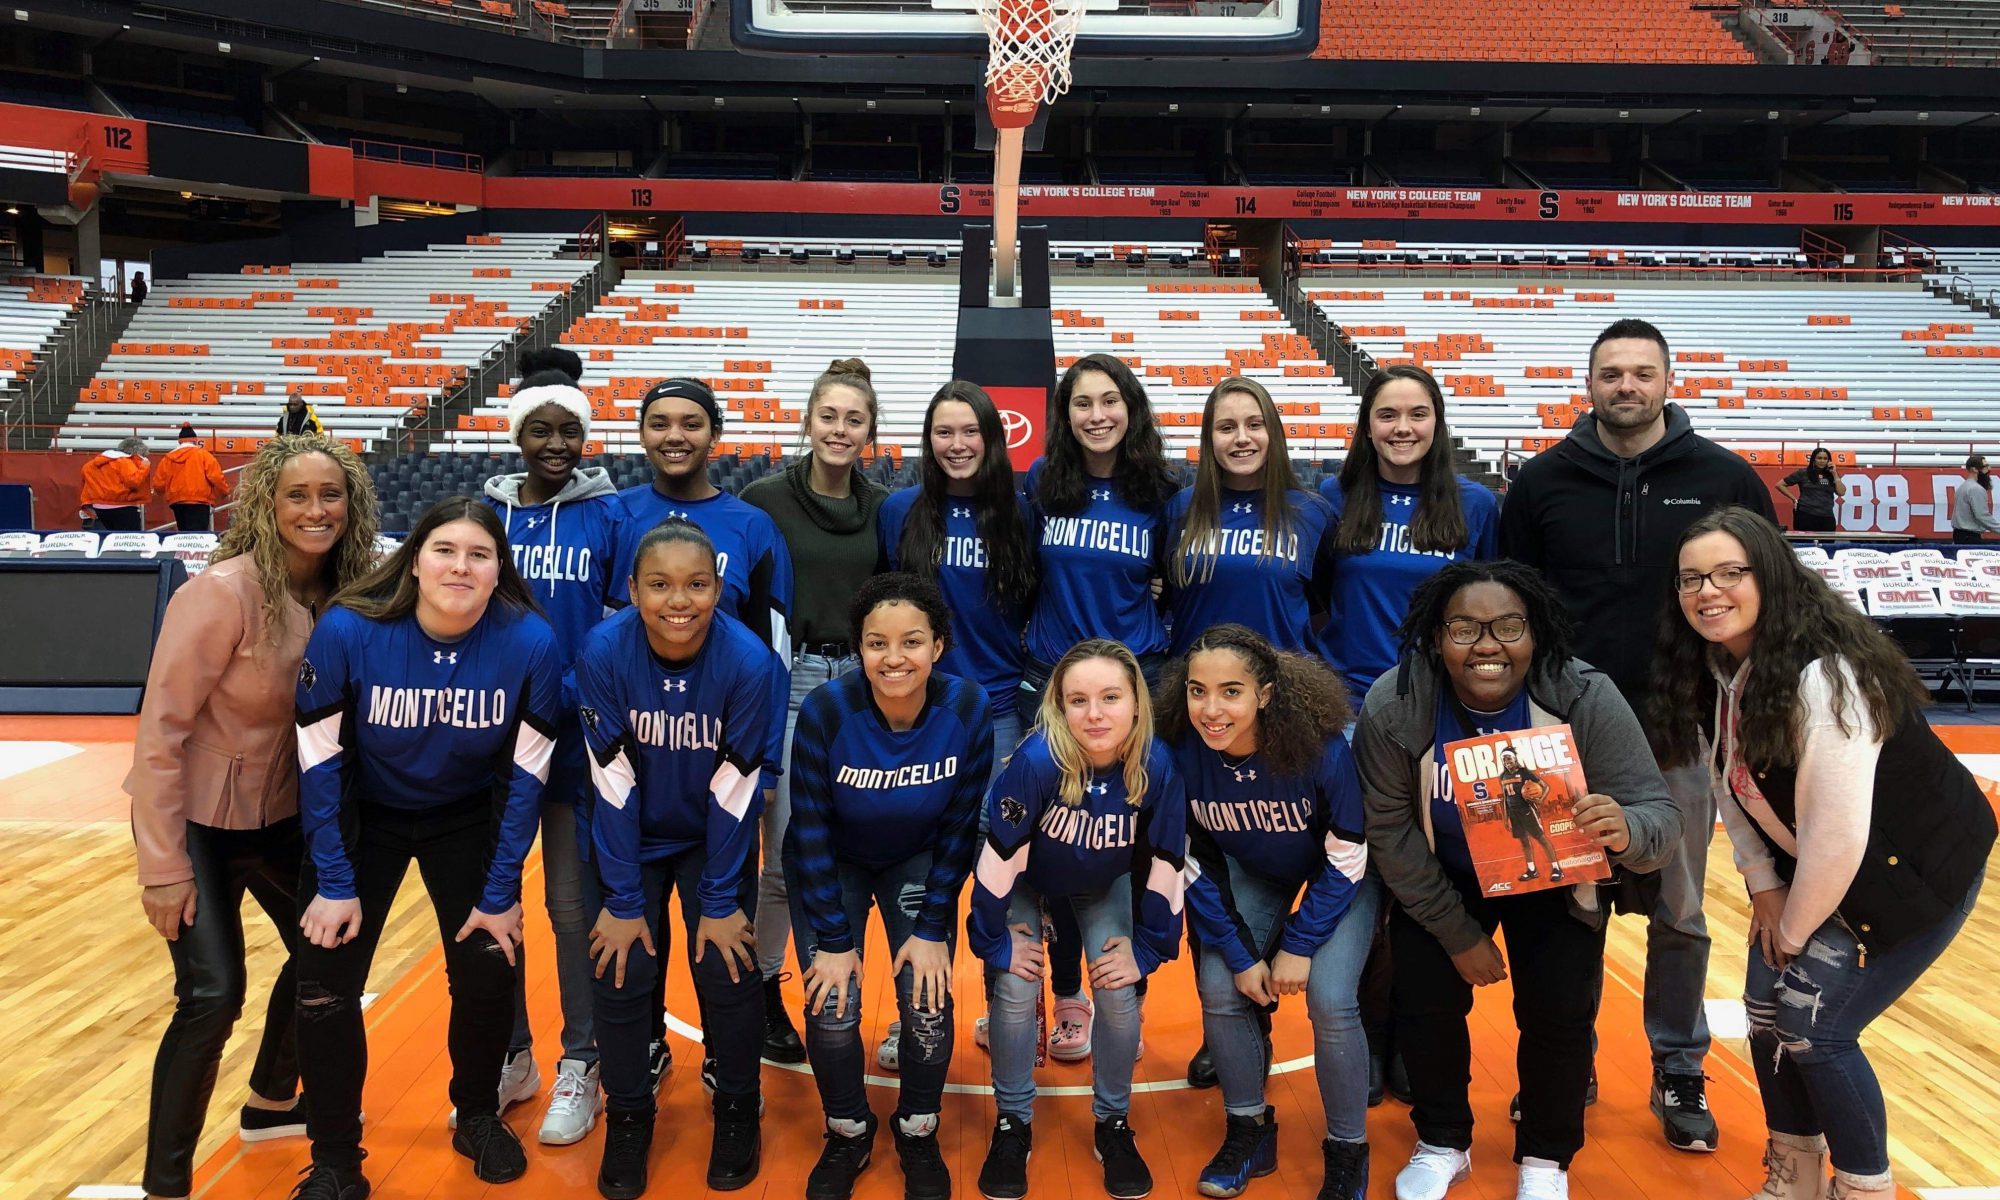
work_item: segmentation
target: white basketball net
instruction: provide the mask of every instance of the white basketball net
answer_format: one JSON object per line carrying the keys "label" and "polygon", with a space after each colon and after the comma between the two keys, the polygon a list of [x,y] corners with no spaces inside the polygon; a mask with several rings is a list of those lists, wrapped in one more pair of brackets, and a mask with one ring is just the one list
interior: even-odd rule
{"label": "white basketball net", "polygon": [[989,58],[984,81],[993,103],[1012,109],[1048,103],[1068,91],[1072,83],[1071,57],[1086,0],[977,0],[979,16],[989,40]]}

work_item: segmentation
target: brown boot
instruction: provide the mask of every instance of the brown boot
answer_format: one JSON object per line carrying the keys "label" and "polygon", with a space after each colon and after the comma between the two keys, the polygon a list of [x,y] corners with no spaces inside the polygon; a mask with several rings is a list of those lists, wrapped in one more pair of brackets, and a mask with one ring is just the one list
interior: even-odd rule
{"label": "brown boot", "polygon": [[1828,1200],[1826,1173],[1827,1153],[1824,1137],[1806,1138],[1793,1135],[1773,1134],[1768,1141],[1764,1161],[1767,1177],[1761,1188],[1748,1200]]}

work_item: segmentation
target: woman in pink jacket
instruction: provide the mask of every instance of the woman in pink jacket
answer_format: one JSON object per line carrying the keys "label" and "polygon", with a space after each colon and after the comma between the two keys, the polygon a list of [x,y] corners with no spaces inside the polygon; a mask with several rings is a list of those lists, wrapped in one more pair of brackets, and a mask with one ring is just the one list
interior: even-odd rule
{"label": "woman in pink jacket", "polygon": [[[378,526],[376,502],[366,470],[349,449],[320,435],[278,437],[264,446],[244,474],[234,518],[208,568],[177,591],[167,611],[151,664],[126,790],[130,793],[143,910],[168,944],[176,972],[176,1007],[155,1060],[144,1183],[149,1197],[186,1197],[191,1191],[191,1165],[225,1042],[245,1000],[246,976],[241,901],[247,889],[273,922],[289,951],[299,932],[295,896],[302,855],[298,817],[294,693],[307,639],[324,600],[370,566]],[[298,1077],[293,1038],[294,984],[289,961],[275,983],[240,1128],[244,1141],[304,1134],[304,1109],[295,1096]]]}

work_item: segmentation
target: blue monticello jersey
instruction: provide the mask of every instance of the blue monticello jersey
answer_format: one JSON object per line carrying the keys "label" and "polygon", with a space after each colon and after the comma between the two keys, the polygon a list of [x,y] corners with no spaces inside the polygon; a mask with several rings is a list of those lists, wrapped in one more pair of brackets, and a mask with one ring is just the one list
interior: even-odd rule
{"label": "blue monticello jersey", "polygon": [[[946,497],[944,554],[934,576],[952,612],[949,648],[936,669],[983,685],[993,706],[1012,705],[1022,674],[1023,648],[1022,635],[1028,615],[1022,606],[1005,604],[995,598],[988,587],[988,559],[971,500]],[[901,563],[899,550],[903,532],[921,486],[899,490],[886,499],[877,518],[882,555],[890,570],[912,569]],[[1031,536],[1035,525],[1025,501],[1016,499]]]}
{"label": "blue monticello jersey", "polygon": [[[1456,551],[1416,551],[1411,544],[1411,524],[1419,508],[1420,487],[1379,481],[1382,511],[1381,532],[1374,549],[1364,554],[1336,554],[1330,616],[1326,629],[1329,662],[1344,673],[1357,712],[1374,681],[1396,663],[1400,653],[1395,634],[1407,612],[1415,588],[1453,560],[1489,560],[1498,556],[1498,504],[1491,490],[1461,476],[1458,482],[1469,542]],[[1329,528],[1337,531],[1346,502],[1337,475],[1329,475],[1319,489],[1333,510]]]}
{"label": "blue monticello jersey", "polygon": [[956,919],[958,895],[976,851],[978,817],[992,763],[991,711],[983,689],[974,682],[934,671],[929,679],[924,706],[911,730],[891,730],[874,702],[865,672],[855,671],[817,687],[801,704],[792,744],[791,815],[782,850],[784,861],[798,874],[801,899],[820,949],[838,953],[854,949],[859,931],[848,928],[836,867],[843,862],[879,870],[927,852],[932,856],[914,936],[942,942]]}
{"label": "blue monticello jersey", "polygon": [[[1190,732],[1173,753],[1188,792],[1191,819],[1187,895],[1189,918],[1205,947],[1219,948],[1233,973],[1240,973],[1278,948],[1308,958],[1332,936],[1366,870],[1365,814],[1355,765],[1344,736],[1330,738],[1310,776],[1276,777],[1259,752],[1233,764]],[[1260,876],[1305,892],[1285,924],[1277,947],[1256,944],[1237,910],[1225,857]]]}
{"label": "blue monticello jersey", "polygon": [[1061,802],[1061,773],[1039,728],[1025,739],[987,793],[989,834],[977,857],[967,932],[969,945],[991,966],[1004,971],[1012,958],[1006,912],[1017,881],[1024,879],[1042,897],[1057,897],[1094,892],[1129,872],[1138,898],[1132,953],[1146,975],[1178,954],[1185,868],[1187,803],[1182,783],[1164,744],[1153,742],[1147,758],[1148,788],[1138,808],[1129,804],[1122,763],[1091,776],[1081,803],[1072,807]]}
{"label": "blue monticello jersey", "polygon": [[319,894],[329,899],[355,898],[353,871],[339,828],[342,805],[351,800],[410,810],[430,809],[481,794],[505,795],[494,851],[479,909],[499,913],[518,902],[521,867],[539,828],[539,802],[548,773],[560,704],[561,664],[554,634],[540,614],[514,611],[494,601],[470,632],[450,643],[426,635],[414,614],[379,622],[337,605],[318,621],[302,661],[296,696],[302,828],[317,874]]}
{"label": "blue monticello jersey", "polygon": [[[1264,502],[1262,492],[1223,490],[1219,526],[1209,545],[1192,548],[1183,558],[1188,584],[1171,587],[1171,652],[1178,656],[1203,632],[1217,623],[1234,622],[1250,627],[1278,647],[1323,656],[1326,652],[1311,614],[1326,611],[1332,584],[1332,561],[1324,542],[1333,511],[1321,497],[1301,490],[1291,496],[1292,530],[1278,539],[1282,544],[1267,547],[1264,531]],[[1168,504],[1167,556],[1177,554],[1194,490],[1187,487]]]}
{"label": "blue monticello jersey", "polygon": [[775,765],[772,720],[783,721],[770,702],[774,657],[746,626],[718,610],[702,647],[688,663],[673,666],[652,652],[638,609],[628,608],[605,620],[589,637],[578,665],[580,716],[590,753],[595,799],[591,814],[592,846],[605,892],[604,907],[618,918],[636,918],[645,913],[640,863],[659,861],[688,849],[701,848],[706,853],[698,899],[703,916],[726,917],[738,910],[738,882],[757,867],[758,818],[762,810],[760,777]]}
{"label": "blue monticello jersey", "polygon": [[767,513],[722,490],[702,501],[683,501],[667,498],[647,482],[616,493],[627,514],[617,552],[619,574],[631,578],[637,548],[645,533],[665,519],[677,516],[692,521],[706,533],[716,548],[718,572],[723,589],[722,609],[746,626],[779,655],[789,670],[791,638],[788,622],[795,588],[789,551],[775,523]]}
{"label": "blue monticello jersey", "polygon": [[1045,663],[1054,663],[1080,640],[1104,637],[1122,642],[1136,655],[1164,653],[1168,648],[1166,629],[1150,588],[1164,554],[1165,512],[1140,510],[1125,504],[1112,480],[1093,480],[1085,507],[1073,516],[1050,515],[1032,503],[1043,462],[1038,459],[1028,472],[1027,491],[1034,515],[1030,530],[1038,559],[1040,589],[1026,629],[1026,651]]}

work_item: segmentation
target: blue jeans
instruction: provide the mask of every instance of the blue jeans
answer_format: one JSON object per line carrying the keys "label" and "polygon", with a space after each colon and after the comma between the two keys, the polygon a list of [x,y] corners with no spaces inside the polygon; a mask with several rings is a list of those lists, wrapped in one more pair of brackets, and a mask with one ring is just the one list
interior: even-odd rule
{"label": "blue jeans", "polygon": [[[948,991],[940,1011],[925,1011],[915,1005],[913,970],[907,966],[894,977],[899,1020],[900,1094],[896,1116],[939,1114],[953,1046],[953,1005]],[[860,1030],[862,1015],[859,989],[850,987],[843,1011],[830,999],[818,1014],[804,1012],[805,1044],[826,1115],[829,1119],[864,1120],[870,1111],[864,1084],[864,1053]],[[864,956],[868,915],[871,907],[879,912],[892,957],[912,935],[923,904],[932,855],[927,851],[880,870],[849,863],[836,863],[846,921],[855,946]],[[797,955],[802,967],[810,966],[817,952],[813,931],[801,900],[795,864],[785,863]],[[947,950],[956,949],[955,928],[947,934]]]}
{"label": "blue jeans", "polygon": [[794,655],[791,668],[791,686],[782,751],[783,772],[768,799],[762,817],[762,844],[766,851],[759,879],[755,912],[759,972],[767,979],[776,978],[783,970],[791,917],[780,853],[791,810],[791,778],[792,740],[802,700],[820,685],[859,668],[858,656],[835,658],[802,652]]}
{"label": "blue jeans", "polygon": [[1885,1106],[1875,1074],[1857,1040],[1863,1030],[1912,986],[1950,944],[1974,908],[1983,880],[1983,870],[1956,911],[1929,930],[1885,951],[1871,953],[1862,967],[1854,933],[1836,916],[1814,932],[1804,951],[1782,973],[1768,966],[1754,947],[1750,955],[1744,997],[1754,1066],[1770,1131],[1808,1137],[1824,1133],[1835,1170],[1855,1175],[1879,1175],[1889,1171]]}
{"label": "blue jeans", "polygon": [[[1373,874],[1365,876],[1331,938],[1312,955],[1305,1003],[1314,1033],[1314,1068],[1329,1137],[1348,1142],[1365,1142],[1369,1067],[1368,1046],[1359,1015],[1358,985],[1379,921],[1383,885]],[[1207,948],[1199,961],[1199,982],[1204,1034],[1211,1052],[1228,1115],[1259,1116],[1266,1110],[1264,1040],[1250,1000],[1237,989],[1226,959],[1219,949]],[[1235,905],[1256,944],[1274,953],[1301,887],[1257,873],[1230,857],[1226,862]]]}
{"label": "blue jeans", "polygon": [[1711,1043],[1703,999],[1711,943],[1703,913],[1705,870],[1717,815],[1705,758],[1699,764],[1663,771],[1666,786],[1683,823],[1682,836],[1668,860],[1659,870],[1657,896],[1648,924],[1642,1012],[1655,1070],[1677,1075],[1700,1075]]}
{"label": "blue jeans", "polygon": [[[986,973],[990,1012],[989,1035],[997,1112],[1031,1121],[1036,1093],[1033,1075],[1037,1036],[1035,1009],[1044,984],[988,967]],[[1129,1112],[1131,1083],[1140,1037],[1140,1010],[1137,989],[1130,987],[1093,990],[1092,1060],[1093,1114],[1099,1121]],[[1085,946],[1096,948],[1112,937],[1134,936],[1132,876],[1123,874],[1101,891],[1048,897],[1051,904],[1064,901],[1074,907]],[[1008,912],[1008,925],[1024,925],[1042,935],[1041,898],[1024,879],[1017,881]]]}

